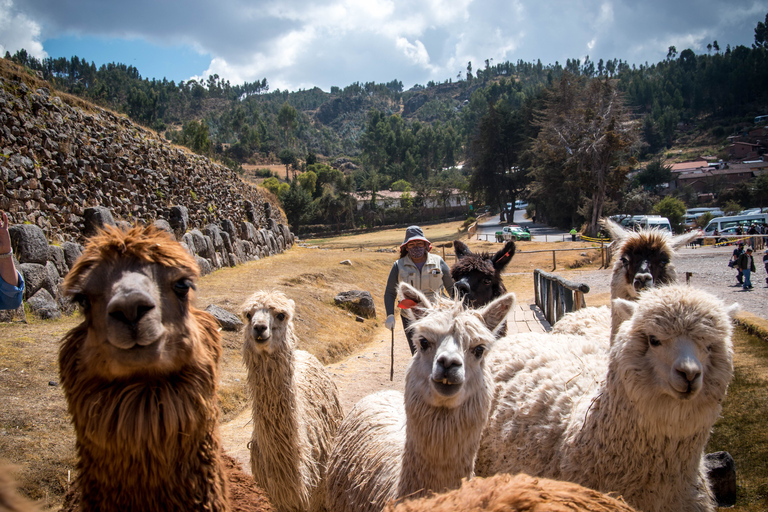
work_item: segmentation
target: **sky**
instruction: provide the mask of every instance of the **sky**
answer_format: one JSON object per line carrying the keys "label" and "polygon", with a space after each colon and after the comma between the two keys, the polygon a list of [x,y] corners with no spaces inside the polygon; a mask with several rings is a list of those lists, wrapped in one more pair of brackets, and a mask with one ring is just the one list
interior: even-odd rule
{"label": "sky", "polygon": [[766,20],[768,0],[282,0],[270,2],[247,0],[0,0],[0,56],[23,48],[36,58],[77,56],[95,64],[118,62],[136,67],[142,77],[183,81],[215,74],[235,85],[267,78],[271,90],[329,89],[353,83],[403,81],[404,88],[465,77],[469,61],[474,70],[484,67],[487,58],[493,63],[541,60],[544,65],[588,56],[594,61],[618,58],[633,64],[654,63],[666,58],[670,46],[706,54],[708,44],[717,41],[723,52],[727,46],[752,45],[756,23]]}

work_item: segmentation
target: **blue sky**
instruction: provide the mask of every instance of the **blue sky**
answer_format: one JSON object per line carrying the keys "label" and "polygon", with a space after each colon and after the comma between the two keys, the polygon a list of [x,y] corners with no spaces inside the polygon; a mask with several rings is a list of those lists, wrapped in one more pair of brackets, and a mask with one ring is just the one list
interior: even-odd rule
{"label": "blue sky", "polygon": [[318,86],[327,91],[334,85],[343,87],[353,82],[402,80],[406,88],[432,80],[440,82],[464,72],[470,60],[475,70],[488,58],[496,62],[539,59],[546,64],[589,55],[592,60],[618,58],[637,64],[665,59],[669,46],[705,54],[707,44],[716,40],[721,47],[752,44],[756,22],[766,20],[768,0],[421,0],[284,0],[272,2],[245,0],[155,0],[0,0],[0,51],[13,53],[22,48],[38,58],[78,56],[99,65],[113,61],[135,66],[143,77],[180,81],[215,74],[234,83],[267,79],[272,89],[294,90]]}

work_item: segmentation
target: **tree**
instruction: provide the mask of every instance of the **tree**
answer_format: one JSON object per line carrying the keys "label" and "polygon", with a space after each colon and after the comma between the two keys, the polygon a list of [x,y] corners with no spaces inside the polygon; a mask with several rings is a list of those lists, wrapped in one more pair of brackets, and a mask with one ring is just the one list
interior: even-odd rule
{"label": "tree", "polygon": [[301,225],[307,223],[314,213],[312,198],[310,194],[303,188],[299,185],[298,180],[294,179],[291,183],[288,191],[281,195],[280,199],[288,221],[295,233],[299,234]]}
{"label": "tree", "polygon": [[[621,95],[613,82],[608,79],[594,79],[589,81],[565,72],[559,82],[549,89],[544,109],[537,116],[541,129],[534,144],[535,166],[534,174],[545,179],[538,185],[537,197],[546,199],[548,184],[564,194],[557,199],[576,196],[580,207],[589,202],[589,210],[586,219],[589,223],[589,233],[594,236],[598,229],[597,225],[609,196],[622,189],[628,172],[636,162],[631,153],[632,146],[637,140],[637,134]],[[563,207],[550,203],[549,210]],[[569,185],[564,191],[563,184]]]}
{"label": "tree", "polygon": [[297,178],[301,187],[305,190],[312,196],[316,193],[315,192],[317,181],[317,174],[312,171],[307,171],[298,175]]}
{"label": "tree", "polygon": [[741,205],[735,201],[731,200],[722,206],[722,210],[725,215],[733,215],[739,212],[743,209]]}
{"label": "tree", "polygon": [[530,177],[522,165],[522,155],[525,148],[525,123],[520,110],[513,111],[505,100],[489,105],[487,113],[480,119],[476,135],[472,138],[467,155],[467,163],[472,172],[469,184],[470,191],[485,202],[502,210],[507,202],[513,202],[523,192],[530,181]]}
{"label": "tree", "polygon": [[682,231],[682,226],[686,210],[686,207],[684,203],[678,199],[670,196],[667,196],[654,206],[654,213],[665,217],[669,220],[674,233],[679,233]]}
{"label": "tree", "polygon": [[277,117],[278,125],[282,128],[286,142],[290,142],[289,133],[293,130],[296,123],[297,115],[297,110],[286,102],[280,108]]}
{"label": "tree", "polygon": [[664,163],[663,158],[657,157],[647,164],[646,168],[639,173],[637,177],[639,183],[648,190],[657,193],[660,186],[671,181],[672,177],[672,166]]}
{"label": "tree", "polygon": [[260,185],[270,191],[274,196],[278,196],[279,191],[281,182],[275,177],[271,177],[264,180]]}
{"label": "tree", "polygon": [[669,46],[668,50],[667,59],[674,59],[677,55],[677,51],[675,46]]}
{"label": "tree", "polygon": [[758,47],[768,48],[768,15],[766,13],[765,22],[759,22],[754,30],[755,34],[754,36],[755,46]]}

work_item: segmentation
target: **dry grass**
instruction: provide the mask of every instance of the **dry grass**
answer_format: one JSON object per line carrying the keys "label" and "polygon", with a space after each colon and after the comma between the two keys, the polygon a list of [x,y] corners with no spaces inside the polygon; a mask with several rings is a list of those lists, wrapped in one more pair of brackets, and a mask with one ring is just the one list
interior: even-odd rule
{"label": "dry grass", "polygon": [[736,512],[755,512],[768,510],[768,432],[766,428],[765,413],[768,409],[768,343],[748,333],[741,329],[737,329],[734,338],[735,355],[734,360],[735,374],[723,406],[722,415],[715,426],[706,451],[711,452],[723,450],[727,451],[734,457],[737,475],[738,495],[736,506],[732,510]]}

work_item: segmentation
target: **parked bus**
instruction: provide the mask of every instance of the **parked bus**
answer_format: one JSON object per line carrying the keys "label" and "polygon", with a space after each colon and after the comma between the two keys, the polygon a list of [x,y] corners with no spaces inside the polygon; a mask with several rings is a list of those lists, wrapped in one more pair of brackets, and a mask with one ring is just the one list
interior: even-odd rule
{"label": "parked bus", "polygon": [[754,214],[718,217],[711,220],[704,229],[706,235],[712,235],[716,229],[720,232],[730,227],[734,227],[741,225],[747,228],[752,224],[768,224],[768,213],[752,213]]}

